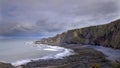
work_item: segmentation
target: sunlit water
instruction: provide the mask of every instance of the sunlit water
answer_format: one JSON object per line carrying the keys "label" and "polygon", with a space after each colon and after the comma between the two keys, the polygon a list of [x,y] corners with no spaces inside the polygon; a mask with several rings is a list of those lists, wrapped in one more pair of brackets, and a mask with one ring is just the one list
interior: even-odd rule
{"label": "sunlit water", "polygon": [[69,55],[70,55],[70,51],[67,49],[60,47],[55,47],[44,45],[36,45],[32,42],[35,40],[21,39],[1,39],[0,42],[0,62],[12,63],[12,64],[17,66],[18,65],[26,63],[31,61],[32,60],[44,59],[55,58],[53,59],[58,58],[60,58],[66,55],[66,56]]}

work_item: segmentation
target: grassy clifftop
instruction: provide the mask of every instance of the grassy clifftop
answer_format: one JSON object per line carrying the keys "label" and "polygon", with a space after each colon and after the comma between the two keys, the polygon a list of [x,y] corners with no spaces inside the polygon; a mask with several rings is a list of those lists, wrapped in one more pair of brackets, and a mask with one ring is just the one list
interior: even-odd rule
{"label": "grassy clifftop", "polygon": [[61,34],[59,34],[54,37],[49,38],[45,39],[43,39],[39,42],[44,43],[45,43],[53,45],[68,44],[83,44],[96,45],[100,45],[108,47],[117,48],[115,49],[120,49],[120,19],[115,21],[114,21],[108,24],[101,25],[88,27],[79,29],[70,30]]}

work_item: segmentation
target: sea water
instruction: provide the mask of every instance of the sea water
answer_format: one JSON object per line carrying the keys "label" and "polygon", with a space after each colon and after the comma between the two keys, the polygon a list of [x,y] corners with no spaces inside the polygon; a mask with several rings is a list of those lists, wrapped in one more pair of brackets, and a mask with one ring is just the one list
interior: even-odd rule
{"label": "sea water", "polygon": [[32,39],[0,39],[0,62],[11,63],[11,64],[16,66],[30,62],[34,60],[45,59],[52,59],[50,58],[55,59],[62,58],[62,57],[71,55],[72,50],[61,47],[53,46],[42,44],[34,44],[35,38],[34,40]]}

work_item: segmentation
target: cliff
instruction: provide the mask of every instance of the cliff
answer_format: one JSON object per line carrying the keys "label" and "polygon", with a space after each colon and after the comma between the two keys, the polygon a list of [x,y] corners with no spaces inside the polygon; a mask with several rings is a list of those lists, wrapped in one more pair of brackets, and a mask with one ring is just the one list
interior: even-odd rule
{"label": "cliff", "polygon": [[99,45],[103,46],[110,47],[118,49],[120,49],[120,19],[115,21],[114,21],[108,24],[101,25],[88,27],[79,29],[69,30],[68,31],[61,34],[56,35],[55,37],[47,38],[48,39],[43,39],[40,41],[36,41],[36,43],[41,43],[55,45],[70,44],[84,44],[95,45]]}

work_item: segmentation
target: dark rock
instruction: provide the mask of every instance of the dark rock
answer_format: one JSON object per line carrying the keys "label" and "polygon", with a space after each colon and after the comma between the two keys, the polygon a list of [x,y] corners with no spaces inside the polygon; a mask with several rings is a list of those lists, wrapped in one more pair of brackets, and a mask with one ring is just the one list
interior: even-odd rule
{"label": "dark rock", "polygon": [[76,54],[69,56],[65,57],[62,59],[54,59],[42,60],[42,59],[40,60],[31,62],[21,66],[24,68],[88,68],[92,66],[90,65],[98,64],[102,67],[100,68],[110,68],[112,64],[111,63],[110,61],[105,58],[106,56],[100,52],[95,50],[91,48],[79,47],[79,45],[66,45],[66,48],[72,49],[74,50]]}
{"label": "dark rock", "polygon": [[16,68],[11,65],[12,64],[6,63],[1,63],[0,61],[0,68]]}

